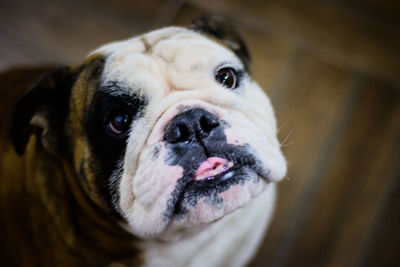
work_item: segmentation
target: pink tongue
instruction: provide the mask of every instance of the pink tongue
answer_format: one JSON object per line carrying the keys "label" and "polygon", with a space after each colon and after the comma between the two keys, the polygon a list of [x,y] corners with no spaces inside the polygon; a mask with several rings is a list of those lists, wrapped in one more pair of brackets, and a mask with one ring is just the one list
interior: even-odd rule
{"label": "pink tongue", "polygon": [[219,174],[225,171],[229,168],[233,166],[233,162],[229,162],[225,159],[218,157],[210,157],[200,165],[195,174],[195,180],[199,180],[214,176]]}

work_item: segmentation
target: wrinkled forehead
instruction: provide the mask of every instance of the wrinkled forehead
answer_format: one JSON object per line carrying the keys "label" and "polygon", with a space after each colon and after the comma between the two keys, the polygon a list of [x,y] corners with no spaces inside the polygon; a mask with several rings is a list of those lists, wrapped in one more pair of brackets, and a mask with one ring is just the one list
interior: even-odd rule
{"label": "wrinkled forehead", "polygon": [[231,50],[217,41],[189,29],[177,27],[165,28],[123,41],[112,43],[101,47],[92,53],[103,54],[106,59],[103,74],[103,81],[116,81],[128,84],[136,84],[136,87],[176,87],[179,79],[178,75],[185,75],[189,73],[205,75],[209,74],[212,75],[214,70],[220,66],[226,64],[239,68],[243,67],[242,63]]}

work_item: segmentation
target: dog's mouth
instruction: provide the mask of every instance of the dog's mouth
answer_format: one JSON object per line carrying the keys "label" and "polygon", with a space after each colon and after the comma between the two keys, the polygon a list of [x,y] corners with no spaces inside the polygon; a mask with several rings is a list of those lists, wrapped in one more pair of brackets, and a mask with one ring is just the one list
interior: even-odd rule
{"label": "dog's mouth", "polygon": [[228,161],[227,159],[219,157],[209,157],[207,160],[202,163],[196,171],[194,177],[194,181],[209,180],[220,179],[224,180],[228,179],[233,175],[232,170],[233,166],[234,168],[234,164],[232,161]]}
{"label": "dog's mouth", "polygon": [[249,181],[257,182],[262,178],[268,182],[269,174],[261,166],[260,162],[244,149],[235,153],[229,153],[210,156],[198,166],[195,171],[188,172],[181,178],[177,181],[177,185],[173,193],[171,198],[168,202],[168,208],[165,214],[164,218],[169,220],[173,217],[178,219],[183,217],[190,209],[196,206],[199,199],[204,197],[210,203],[217,208],[223,204],[219,194],[228,190],[231,186],[238,185],[243,185]]}
{"label": "dog's mouth", "polygon": [[[194,196],[210,196],[216,193],[220,193],[228,189],[231,185],[243,183],[247,180],[251,173],[256,173],[250,166],[235,164],[229,160],[227,163],[223,165],[211,170],[206,172],[206,177],[202,177],[204,174],[200,176],[201,179],[197,176],[189,182],[188,182],[180,200],[186,201]],[[179,201],[176,203],[179,204]]]}

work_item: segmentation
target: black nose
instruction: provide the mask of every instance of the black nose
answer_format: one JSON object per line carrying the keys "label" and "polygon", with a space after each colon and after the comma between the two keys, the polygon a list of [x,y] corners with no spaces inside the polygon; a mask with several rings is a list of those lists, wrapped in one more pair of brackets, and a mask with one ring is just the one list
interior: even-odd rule
{"label": "black nose", "polygon": [[164,137],[165,141],[173,144],[181,142],[190,141],[198,141],[205,138],[211,134],[215,128],[217,128],[219,125],[218,119],[211,113],[203,109],[199,108],[192,108],[194,109],[187,110],[177,115],[170,123],[167,127],[165,133]]}

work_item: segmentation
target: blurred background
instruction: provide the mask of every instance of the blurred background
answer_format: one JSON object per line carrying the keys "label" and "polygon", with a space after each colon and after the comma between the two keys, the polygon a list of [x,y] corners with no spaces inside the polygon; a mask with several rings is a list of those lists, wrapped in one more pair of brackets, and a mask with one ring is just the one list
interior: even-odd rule
{"label": "blurred background", "polygon": [[125,38],[166,25],[188,25],[192,18],[204,13],[220,15],[232,23],[242,35],[251,53],[253,75],[270,97],[275,108],[280,130],[279,137],[289,164],[288,177],[280,183],[278,202],[273,222],[251,266],[400,266],[400,139],[400,0],[309,0],[305,1],[219,0],[54,0],[0,0],[0,70],[22,65],[59,64],[77,64],[94,48],[104,43]]}

